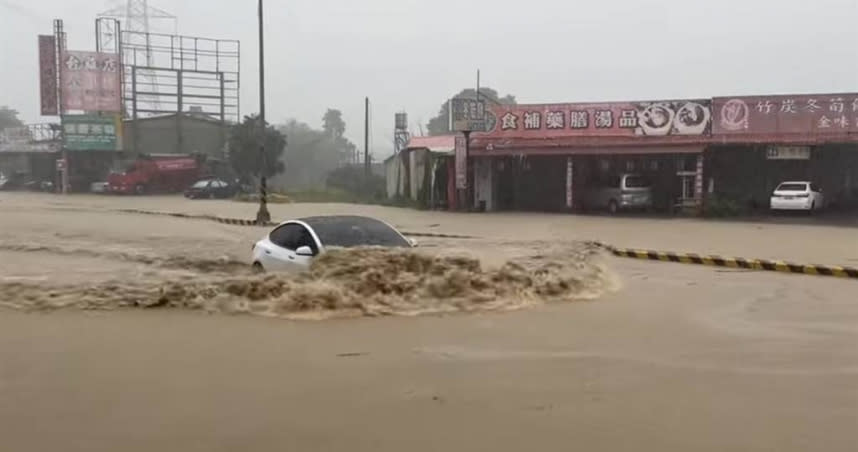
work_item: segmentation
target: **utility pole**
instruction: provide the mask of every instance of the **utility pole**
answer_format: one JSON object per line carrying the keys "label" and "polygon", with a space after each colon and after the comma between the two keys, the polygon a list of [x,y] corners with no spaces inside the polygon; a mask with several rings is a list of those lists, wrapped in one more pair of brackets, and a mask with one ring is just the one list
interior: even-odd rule
{"label": "utility pole", "polygon": [[[64,102],[62,92],[63,64],[62,59],[65,49],[65,38],[64,25],[62,19],[54,19],[55,53],[55,58],[57,70],[57,88],[58,110],[60,117],[60,123],[62,129],[65,113]],[[70,181],[69,172],[69,157],[68,150],[65,144],[65,131],[63,127],[63,139],[61,143],[61,165],[60,181],[62,194],[68,194]]]}
{"label": "utility pole", "polygon": [[370,109],[369,104],[369,99],[367,96],[365,99],[365,123],[364,150],[364,181],[365,189],[368,190],[369,186],[370,167],[369,152],[369,113]]}
{"label": "utility pole", "polygon": [[264,0],[258,0],[258,7],[259,56],[259,107],[260,111],[259,115],[260,131],[260,153],[261,163],[259,195],[260,195],[260,203],[256,218],[257,224],[265,224],[270,222],[271,216],[267,206],[267,194],[266,179],[267,161],[265,151],[266,125],[265,114],[265,87],[264,54],[263,1]]}
{"label": "utility pole", "polygon": [[477,69],[476,82],[476,99],[479,103],[480,97],[480,69]]}

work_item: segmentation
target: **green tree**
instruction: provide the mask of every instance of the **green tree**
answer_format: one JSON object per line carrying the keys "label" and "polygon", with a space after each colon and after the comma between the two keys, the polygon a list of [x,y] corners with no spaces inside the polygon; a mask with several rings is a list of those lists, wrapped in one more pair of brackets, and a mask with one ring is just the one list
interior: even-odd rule
{"label": "green tree", "polygon": [[325,134],[334,139],[338,146],[342,148],[340,151],[345,155],[347,161],[351,160],[352,156],[355,155],[356,145],[343,136],[346,129],[346,124],[342,117],[342,112],[337,109],[332,109],[328,108],[322,119],[323,122],[322,127]]}
{"label": "green tree", "polygon": [[268,178],[284,171],[284,164],[280,158],[283,153],[287,143],[286,138],[281,132],[266,123],[265,128],[265,152],[264,158],[260,152],[262,142],[260,131],[261,124],[258,115],[245,117],[241,123],[232,126],[228,143],[229,159],[231,165],[241,179],[246,182],[252,177],[258,177],[263,174]]}
{"label": "green tree", "polygon": [[20,127],[24,125],[24,124],[18,117],[19,112],[7,106],[0,106],[0,130],[8,128]]}
{"label": "green tree", "polygon": [[285,166],[283,177],[278,177],[276,183],[280,187],[288,190],[301,189],[320,189],[325,187],[327,174],[350,160],[352,147],[348,147],[349,142],[342,137],[338,138],[323,130],[314,129],[307,124],[293,119],[278,129],[289,137],[289,145],[283,155]]}
{"label": "green tree", "polygon": [[[444,102],[441,107],[438,115],[430,119],[427,125],[428,134],[432,136],[437,135],[445,135],[451,133],[449,129],[449,118],[448,103]],[[480,87],[480,99],[484,99],[488,105],[492,103],[512,105],[516,104],[516,100],[515,96],[509,94],[500,98],[497,91],[491,88],[485,87]],[[465,98],[476,99],[476,90],[472,88],[467,88],[452,97],[456,98],[458,97]]]}
{"label": "green tree", "polygon": [[343,138],[347,126],[342,118],[342,112],[337,109],[332,109],[328,108],[323,118],[323,131],[330,136],[337,139]]}
{"label": "green tree", "polygon": [[326,183],[327,187],[336,189],[354,194],[358,194],[376,199],[383,199],[386,195],[386,183],[384,177],[370,172],[368,180],[363,165],[346,165],[329,172],[326,178]]}

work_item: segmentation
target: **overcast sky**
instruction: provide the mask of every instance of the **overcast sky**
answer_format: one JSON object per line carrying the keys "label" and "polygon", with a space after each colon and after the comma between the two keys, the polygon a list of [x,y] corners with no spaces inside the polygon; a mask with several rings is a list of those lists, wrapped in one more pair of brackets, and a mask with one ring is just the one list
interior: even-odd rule
{"label": "overcast sky", "polygon": [[[267,112],[270,123],[295,118],[319,127],[325,108],[341,108],[348,124],[347,136],[362,145],[363,97],[370,96],[373,106],[373,144],[379,157],[391,152],[393,113],[407,110],[414,134],[436,113],[443,100],[465,87],[474,87],[476,68],[482,69],[482,84],[517,96],[520,103],[664,99],[749,94],[858,91],[858,0],[539,0],[267,0],[266,5]],[[63,18],[72,50],[94,50],[94,16],[120,2],[92,0],[0,0],[0,102],[19,110],[26,121],[38,121],[37,34],[51,34],[52,18]],[[150,0],[150,4],[178,16],[178,33],[242,41],[242,114],[258,110],[256,0]]]}

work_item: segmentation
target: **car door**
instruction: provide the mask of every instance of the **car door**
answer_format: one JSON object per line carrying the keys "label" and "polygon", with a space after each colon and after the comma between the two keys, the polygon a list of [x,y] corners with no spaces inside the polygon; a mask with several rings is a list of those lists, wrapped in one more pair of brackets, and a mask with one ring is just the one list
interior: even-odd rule
{"label": "car door", "polygon": [[295,250],[296,250],[302,247],[309,247],[312,252],[312,256],[303,256],[296,253],[292,261],[295,267],[300,270],[309,268],[315,255],[317,255],[319,251],[319,247],[309,230],[301,224]]}
{"label": "car door", "polygon": [[228,198],[234,196],[232,184],[223,180],[221,180],[221,193],[223,198]]}
{"label": "car door", "polygon": [[266,269],[284,271],[301,271],[308,268],[314,256],[300,256],[296,253],[297,249],[303,246],[309,246],[315,256],[318,251],[318,247],[308,230],[300,223],[287,223],[275,229],[269,236],[270,248],[263,249],[263,265]]}
{"label": "car door", "polygon": [[213,195],[216,189],[215,181],[214,180],[210,180],[206,186],[203,192],[203,197],[209,198]]}
{"label": "car door", "polygon": [[220,180],[215,180],[212,182],[214,197],[219,198],[225,198],[225,183]]}
{"label": "car door", "polygon": [[295,223],[286,223],[273,230],[269,235],[268,241],[263,241],[261,247],[263,247],[260,260],[264,268],[273,271],[288,271],[296,269],[294,263],[296,256],[294,250],[296,249],[302,226]]}

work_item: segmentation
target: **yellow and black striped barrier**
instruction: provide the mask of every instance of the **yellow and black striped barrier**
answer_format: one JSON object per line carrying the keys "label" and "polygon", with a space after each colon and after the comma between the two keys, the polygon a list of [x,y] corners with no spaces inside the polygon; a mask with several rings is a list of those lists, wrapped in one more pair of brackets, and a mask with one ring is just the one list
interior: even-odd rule
{"label": "yellow and black striped barrier", "polygon": [[220,223],[231,225],[248,226],[272,226],[276,224],[269,221],[261,223],[256,220],[235,219],[229,218],[212,217],[211,219]]}
{"label": "yellow and black striped barrier", "polygon": [[724,257],[713,255],[700,255],[692,253],[681,253],[620,248],[601,243],[595,241],[595,244],[608,251],[615,256],[628,258],[700,265],[752,270],[814,275],[858,279],[858,268],[824,265],[810,265],[761,259],[751,259],[736,257]]}
{"label": "yellow and black striped barrier", "polygon": [[201,219],[213,221],[224,224],[243,226],[272,226],[276,224],[272,222],[260,223],[255,220],[250,220],[229,218],[225,218],[209,215],[196,215],[171,212],[164,212],[135,209],[119,209],[118,212],[152,215],[169,216],[178,218]]}

